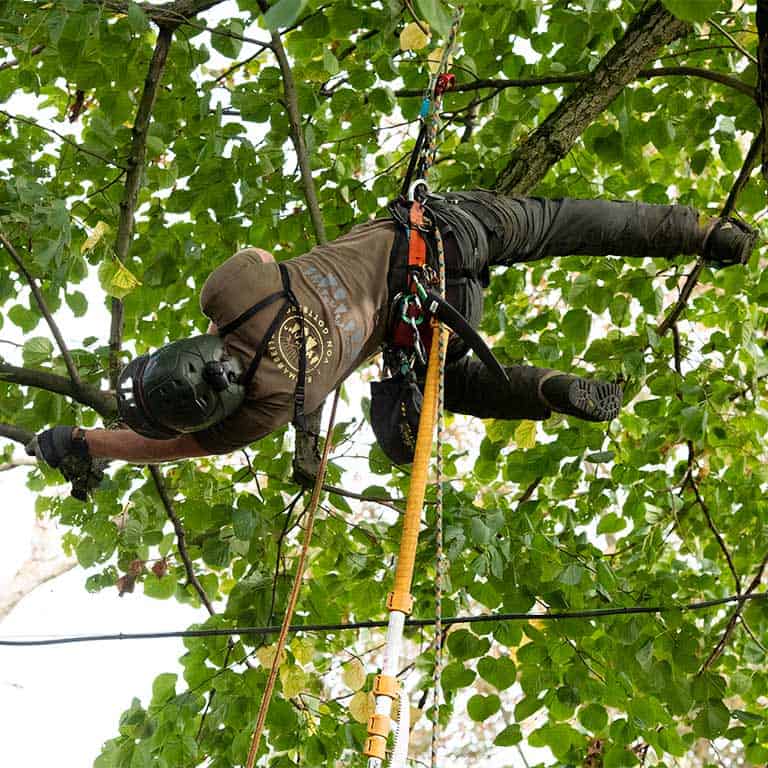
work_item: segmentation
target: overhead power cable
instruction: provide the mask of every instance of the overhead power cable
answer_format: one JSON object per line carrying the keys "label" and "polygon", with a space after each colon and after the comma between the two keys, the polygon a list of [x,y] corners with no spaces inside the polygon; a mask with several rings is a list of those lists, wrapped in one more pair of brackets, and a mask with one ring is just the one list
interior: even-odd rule
{"label": "overhead power cable", "polygon": [[[460,624],[497,623],[516,621],[549,621],[583,619],[596,619],[615,616],[697,611],[732,603],[744,603],[751,600],[766,600],[768,592],[726,596],[721,598],[684,604],[641,606],[556,612],[482,614],[473,616],[442,617],[443,626]],[[233,636],[267,636],[280,633],[281,626],[239,627],[213,629],[199,629],[156,632],[97,634],[21,639],[0,638],[0,646],[42,646],[104,641]],[[383,627],[388,625],[384,619],[358,622],[327,624],[292,624],[288,629],[289,633],[308,632],[329,633]],[[434,625],[435,618],[409,619],[404,623],[409,627],[420,628]]]}

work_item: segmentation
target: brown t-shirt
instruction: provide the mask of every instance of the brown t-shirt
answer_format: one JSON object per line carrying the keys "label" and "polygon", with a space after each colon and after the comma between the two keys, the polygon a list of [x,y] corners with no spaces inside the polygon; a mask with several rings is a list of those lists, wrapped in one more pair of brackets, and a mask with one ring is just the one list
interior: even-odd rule
{"label": "brown t-shirt", "polygon": [[[387,317],[387,277],[389,258],[395,235],[395,226],[391,220],[376,220],[355,227],[347,234],[286,263],[292,288],[303,309],[306,339],[307,365],[305,411],[310,413],[356,368],[379,348],[383,340]],[[275,331],[248,390],[244,403],[234,414],[211,427],[193,434],[198,443],[210,453],[227,453],[260,438],[291,421],[293,417],[300,330],[292,309]],[[245,249],[232,256],[211,274],[202,289],[200,299],[202,311],[219,327],[223,327],[257,302],[283,288],[277,263],[262,263],[254,249]],[[281,299],[257,314],[224,339],[228,351],[237,354],[247,368],[262,337],[282,305]]]}

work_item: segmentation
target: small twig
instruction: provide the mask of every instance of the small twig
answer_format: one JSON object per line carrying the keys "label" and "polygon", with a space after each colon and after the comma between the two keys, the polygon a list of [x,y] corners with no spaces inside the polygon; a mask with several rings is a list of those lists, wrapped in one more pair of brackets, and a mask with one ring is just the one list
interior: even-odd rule
{"label": "small twig", "polygon": [[271,601],[269,614],[270,618],[268,622],[272,623],[276,603],[277,587],[279,577],[282,554],[282,547],[289,530],[292,513],[296,505],[303,495],[304,491],[303,488],[289,503],[283,511],[285,518],[283,527],[277,543],[277,549],[275,561],[275,566],[273,579]]}
{"label": "small twig", "polygon": [[[747,184],[761,151],[764,139],[764,134],[761,130],[754,139],[740,172],[730,192],[721,212],[721,217],[727,217],[733,212],[738,196]],[[673,308],[667,316],[657,327],[656,331],[659,336],[663,336],[675,324],[685,308],[693,290],[705,265],[703,256],[699,256],[694,267],[688,276],[681,290],[680,295]]]}
{"label": "small twig", "polygon": [[[205,721],[216,693],[216,688],[212,687],[209,694],[204,710],[202,714],[195,741],[199,744]],[[228,668],[229,660],[234,646],[231,642],[228,646],[222,667],[222,672]]]}
{"label": "small twig", "polygon": [[532,481],[523,493],[517,500],[518,507],[529,500],[533,495],[536,489],[543,480],[543,476],[538,476]]}
{"label": "small twig", "polygon": [[730,553],[721,535],[715,525],[710,511],[700,492],[697,484],[691,472],[688,478],[689,484],[693,491],[697,501],[704,514],[708,526],[710,530],[714,535],[720,549],[727,561],[729,569],[734,579],[737,594],[741,594],[741,580],[736,570]]}
{"label": "small twig", "polygon": [[428,28],[424,26],[423,22],[421,20],[418,16],[412,4],[411,0],[403,0],[410,13],[418,27],[424,35],[429,36],[430,32]]}
{"label": "small twig", "polygon": [[171,500],[166,488],[162,474],[157,466],[149,465],[149,470],[167,515],[173,526],[177,540],[177,547],[186,571],[188,581],[198,594],[202,602],[211,616],[216,614],[214,607],[195,573],[193,564],[186,547],[186,539],[185,532],[180,520],[176,514]]}
{"label": "small twig", "polygon": [[[120,211],[118,229],[115,245],[115,255],[121,262],[125,262],[129,249],[134,227],[134,214],[143,177],[150,120],[173,37],[173,30],[161,26],[153,53],[132,130],[132,141],[128,161],[127,175],[123,197],[120,203]],[[113,297],[111,301],[111,320],[109,342],[109,375],[111,388],[116,390],[119,371],[119,358],[122,342],[124,315],[122,300]]]}
{"label": "small twig", "polygon": [[746,604],[749,597],[760,584],[765,570],[768,565],[768,552],[761,563],[755,576],[746,589],[739,597],[744,599],[740,599],[730,618],[722,635],[716,646],[709,655],[700,669],[698,673],[699,675],[711,667],[714,662],[720,655],[724,649],[737,622]]}
{"label": "small twig", "polygon": [[202,24],[197,24],[185,19],[185,25],[203,32],[207,32],[211,34],[236,40],[243,42],[260,46],[262,52],[273,47],[272,42],[249,37],[227,30],[210,27]]}
{"label": "small twig", "polygon": [[4,233],[0,232],[0,241],[28,283],[40,311],[47,323],[57,343],[69,375],[76,390],[80,390],[82,383],[80,377],[69,350],[57,325],[49,309],[36,280],[27,269],[13,246],[7,238]]}
{"label": "small twig", "polygon": [[344,497],[372,503],[380,504],[392,509],[400,514],[404,511],[397,504],[397,500],[390,497],[374,497],[352,492],[336,486],[328,485],[323,485],[323,490]]}
{"label": "small twig", "polygon": [[[452,93],[469,92],[489,88],[499,91],[510,88],[530,88],[550,85],[559,86],[574,83],[580,83],[590,78],[590,73],[583,72],[533,76],[526,78],[492,78],[478,79],[465,83],[458,83],[452,89]],[[755,100],[758,98],[756,88],[732,76],[703,68],[690,66],[675,66],[673,67],[658,67],[642,69],[637,72],[636,79],[643,80],[652,79],[657,77],[674,76],[693,77],[715,82],[737,91]],[[403,88],[394,91],[395,97],[419,97],[423,95],[423,90]]]}
{"label": "small twig", "polygon": [[[0,63],[0,71],[19,65],[19,60],[13,59],[8,61]],[[32,48],[29,53],[30,56],[34,56],[40,53],[45,49],[45,45],[40,44]]]}
{"label": "small twig", "polygon": [[716,22],[710,17],[707,21],[733,44],[734,47],[736,48],[754,64],[758,63],[756,57],[742,46],[734,36],[729,33],[726,29]]}
{"label": "small twig", "polygon": [[[312,176],[311,164],[304,137],[298,103],[298,95],[291,67],[280,34],[276,31],[271,33],[271,43],[282,75],[285,104],[291,129],[291,136],[299,165],[304,193],[314,230],[316,239],[319,244],[327,242],[323,218]],[[266,0],[258,0],[258,4],[263,13],[267,12],[269,8]]]}
{"label": "small twig", "polygon": [[126,170],[124,166],[117,162],[87,148],[78,143],[68,136],[52,128],[43,125],[34,120],[16,115],[0,109],[0,114],[13,121],[29,125],[43,131],[55,136],[65,143],[71,146],[77,151],[81,152],[99,160],[104,163],[121,169]]}

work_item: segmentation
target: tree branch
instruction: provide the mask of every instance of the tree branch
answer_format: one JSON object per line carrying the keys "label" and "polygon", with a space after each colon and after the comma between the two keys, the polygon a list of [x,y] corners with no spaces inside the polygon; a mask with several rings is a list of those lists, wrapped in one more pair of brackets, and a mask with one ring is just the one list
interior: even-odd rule
{"label": "tree branch", "polygon": [[[312,175],[310,158],[306,146],[303,133],[298,103],[298,96],[292,70],[280,34],[272,31],[271,36],[272,48],[278,61],[282,77],[286,108],[290,125],[292,142],[297,155],[304,192],[315,234],[316,239],[319,244],[327,242],[324,223]],[[258,4],[264,14],[270,8],[265,0],[259,0]]]}
{"label": "tree branch", "polygon": [[195,573],[194,567],[186,547],[186,539],[184,529],[173,507],[172,502],[165,486],[164,479],[158,467],[154,465],[148,465],[149,470],[166,513],[173,526],[177,540],[177,547],[185,568],[188,581],[198,594],[202,602],[211,616],[217,614],[212,604]]}
{"label": "tree branch", "polygon": [[29,125],[57,137],[62,141],[72,147],[77,151],[90,156],[106,164],[120,169],[125,170],[124,166],[117,162],[108,158],[101,154],[86,148],[76,142],[70,137],[52,128],[42,125],[34,120],[16,115],[0,109],[0,114],[13,121]]}
{"label": "tree branch", "polygon": [[43,370],[14,366],[0,361],[0,380],[21,386],[29,386],[69,397],[76,401],[93,409],[107,420],[113,419],[117,413],[116,401],[112,393],[101,390],[87,383],[81,383],[78,388],[68,378]]}
{"label": "tree branch", "polygon": [[[589,72],[581,73],[566,73],[509,79],[499,78],[478,79],[467,83],[461,83],[452,88],[452,92],[471,92],[488,88],[500,91],[510,88],[523,88],[540,87],[546,85],[564,85],[572,83],[582,83],[593,75]],[[716,82],[757,100],[758,94],[755,88],[733,76],[699,67],[687,66],[660,67],[641,69],[633,79],[644,80],[667,76],[681,76],[694,77]],[[413,89],[400,89],[393,92],[396,97],[423,97],[423,90]]]}
{"label": "tree branch", "polygon": [[529,191],[542,179],[551,167],[568,153],[580,134],[613,100],[628,82],[636,78],[644,64],[656,57],[659,48],[686,34],[691,27],[677,19],[658,2],[636,16],[630,24],[621,40],[617,42],[586,80],[580,83],[576,88],[512,154],[510,161],[500,174],[496,183],[498,190],[507,194],[520,194]]}
{"label": "tree branch", "polygon": [[4,423],[0,423],[0,437],[15,441],[25,446],[34,438],[34,434],[16,426]]}
{"label": "tree branch", "polygon": [[[721,217],[727,217],[733,212],[739,195],[748,182],[765,142],[765,134],[762,129],[755,137],[749,150],[741,170],[730,192],[721,212]],[[659,336],[663,336],[674,325],[685,308],[692,292],[705,265],[702,257],[700,257],[686,279],[678,299],[673,308],[667,316],[657,327],[656,331]]]}
{"label": "tree branch", "polygon": [[[16,66],[20,63],[18,59],[14,59],[0,63],[0,71]],[[45,49],[45,45],[41,45],[34,46],[29,53],[30,57],[35,56],[41,52]]]}
{"label": "tree branch", "polygon": [[710,511],[699,491],[698,485],[694,478],[692,473],[689,473],[688,480],[689,484],[693,491],[697,501],[704,514],[708,527],[713,534],[721,551],[725,557],[734,580],[737,594],[741,594],[741,580],[736,570],[730,553],[721,535],[715,525]]}
{"label": "tree branch", "polygon": [[[768,131],[768,4],[758,1],[756,13],[756,25],[758,33],[758,102],[761,112],[763,137]],[[764,140],[762,148],[761,171],[764,179],[768,182],[768,144]]]}
{"label": "tree branch", "polygon": [[79,373],[61,333],[49,309],[36,280],[27,269],[13,246],[2,231],[0,231],[0,242],[8,253],[27,282],[42,314],[48,325],[56,341],[62,356],[70,378],[76,391],[81,388],[82,382]]}
{"label": "tree branch", "polygon": [[[121,201],[118,230],[115,246],[115,255],[123,263],[128,255],[134,227],[134,215],[143,176],[146,153],[146,145],[151,115],[157,96],[163,72],[172,41],[173,31],[166,27],[161,27],[152,57],[132,130],[132,142],[127,164],[128,168],[123,197]],[[116,388],[120,367],[119,362],[124,322],[124,309],[122,300],[112,297],[111,306],[112,315],[109,342],[109,373],[111,388]],[[185,4],[194,6],[194,1]]]}
{"label": "tree branch", "polygon": [[741,598],[729,619],[725,629],[718,642],[703,664],[698,673],[699,675],[711,667],[724,650],[747,602],[748,598],[761,583],[763,575],[768,564],[768,554],[767,552],[761,563],[755,576],[746,589],[739,597]]}

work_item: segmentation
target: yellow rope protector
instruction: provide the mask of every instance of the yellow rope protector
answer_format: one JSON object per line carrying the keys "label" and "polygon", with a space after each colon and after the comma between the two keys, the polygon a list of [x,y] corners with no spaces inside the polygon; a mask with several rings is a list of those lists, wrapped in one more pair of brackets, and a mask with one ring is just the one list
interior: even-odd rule
{"label": "yellow rope protector", "polygon": [[396,678],[399,661],[404,617],[412,612],[413,600],[411,591],[422,511],[427,483],[428,469],[432,448],[437,411],[439,385],[443,374],[440,363],[438,333],[445,345],[448,339],[448,330],[442,328],[436,319],[432,317],[433,333],[429,356],[411,478],[395,575],[394,590],[388,595],[387,604],[390,615],[384,666],[384,674],[377,676],[374,686],[376,701],[376,713],[368,722],[368,737],[365,742],[363,752],[369,759],[369,768],[378,768],[385,757],[388,734],[391,726],[390,716],[392,700],[397,694],[399,684]]}
{"label": "yellow rope protector", "polygon": [[394,580],[393,594],[410,595],[423,505],[427,482],[428,467],[432,449],[440,373],[439,368],[439,345],[437,341],[437,332],[442,333],[447,340],[448,329],[440,329],[438,322],[433,317],[431,321],[435,331],[430,349],[423,399],[414,457],[411,481],[407,501],[401,541]]}

